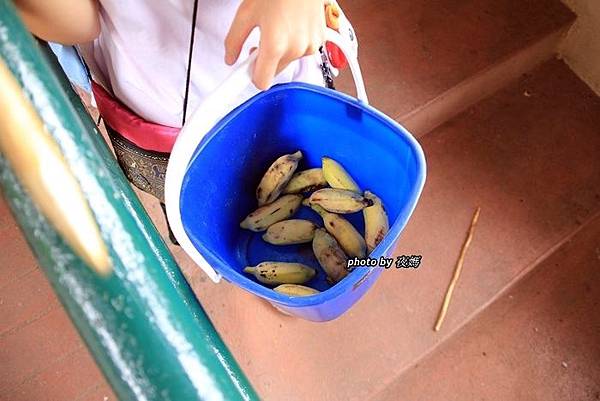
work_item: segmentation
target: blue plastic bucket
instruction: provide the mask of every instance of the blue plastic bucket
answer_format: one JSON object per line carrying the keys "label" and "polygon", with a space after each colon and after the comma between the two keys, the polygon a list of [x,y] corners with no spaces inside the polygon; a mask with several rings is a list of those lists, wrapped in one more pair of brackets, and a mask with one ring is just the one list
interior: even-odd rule
{"label": "blue plastic bucket", "polygon": [[[308,84],[290,83],[276,86],[253,97],[226,115],[207,134],[194,151],[181,182],[180,211],[183,227],[192,244],[210,265],[226,280],[266,300],[278,308],[293,315],[314,321],[327,321],[340,316],[364,295],[381,273],[381,268],[357,268],[333,287],[329,286],[309,244],[285,246],[270,245],[262,240],[262,234],[240,229],[239,222],[257,207],[255,189],[266,169],[279,156],[301,150],[304,157],[298,170],[321,166],[321,157],[328,156],[340,162],[363,189],[372,191],[382,199],[390,219],[390,231],[369,257],[390,256],[393,247],[416,205],[425,181],[425,159],[421,148],[411,134],[393,120],[362,102],[341,93]],[[292,297],[273,291],[242,271],[243,267],[270,260],[302,262],[317,269],[318,275],[306,284],[323,292],[307,297]],[[319,215],[303,206],[296,217],[310,219],[322,225]],[[346,216],[362,233],[364,228],[362,213]]]}

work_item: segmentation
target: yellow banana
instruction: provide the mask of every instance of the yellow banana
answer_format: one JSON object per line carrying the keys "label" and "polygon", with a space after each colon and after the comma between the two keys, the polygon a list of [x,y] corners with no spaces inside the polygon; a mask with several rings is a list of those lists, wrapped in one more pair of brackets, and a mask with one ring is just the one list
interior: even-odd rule
{"label": "yellow banana", "polygon": [[364,197],[373,201],[373,205],[365,208],[363,210],[365,225],[365,237],[368,253],[372,252],[375,247],[383,240],[389,229],[389,224],[388,217],[383,206],[381,199],[371,192],[366,190],[364,193]]}
{"label": "yellow banana", "polygon": [[257,280],[265,284],[273,285],[288,284],[302,284],[312,279],[316,273],[314,269],[301,263],[277,262],[263,262],[255,266],[249,266],[244,268],[244,272],[255,276]]}
{"label": "yellow banana", "polygon": [[302,158],[302,153],[298,151],[292,154],[287,154],[280,157],[272,164],[262,178],[256,190],[256,197],[258,201],[258,205],[261,206],[268,204],[276,200],[292,177],[298,165],[299,160]]}
{"label": "yellow banana", "polygon": [[329,188],[325,188],[315,191],[310,197],[310,203],[318,205],[330,212],[344,214],[357,212],[368,206],[372,205],[373,201],[364,197],[363,196],[352,191],[340,189]]}
{"label": "yellow banana", "polygon": [[308,296],[320,293],[318,290],[306,286],[294,284],[283,284],[274,288],[274,291],[287,295],[292,296]]}
{"label": "yellow banana", "polygon": [[317,227],[313,222],[301,219],[290,219],[281,221],[270,226],[262,238],[267,242],[276,245],[281,245],[300,244],[309,242],[313,239],[315,230]]}
{"label": "yellow banana", "polygon": [[353,257],[364,258],[366,254],[366,244],[364,239],[351,223],[341,216],[327,211],[321,207],[306,201],[303,204],[307,204],[314,210],[320,214],[323,219],[325,228],[337,241],[347,255]]}
{"label": "yellow banana", "polygon": [[304,170],[297,173],[293,176],[283,191],[284,194],[297,193],[306,193],[327,186],[327,182],[325,179],[321,168],[314,168],[312,169]]}
{"label": "yellow banana", "polygon": [[358,185],[343,167],[343,166],[336,161],[328,157],[322,157],[322,163],[323,175],[328,184],[333,188],[344,189],[359,193],[361,192]]}
{"label": "yellow banana", "polygon": [[291,195],[284,195],[272,203],[263,206],[251,213],[240,223],[240,227],[246,229],[257,232],[263,231],[273,224],[291,217],[299,208],[302,201],[302,196],[290,194]]}
{"label": "yellow banana", "polygon": [[348,274],[347,269],[347,264],[348,260],[346,255],[334,237],[328,233],[325,229],[320,228],[316,230],[312,244],[313,251],[319,263],[327,275],[329,283],[337,283]]}

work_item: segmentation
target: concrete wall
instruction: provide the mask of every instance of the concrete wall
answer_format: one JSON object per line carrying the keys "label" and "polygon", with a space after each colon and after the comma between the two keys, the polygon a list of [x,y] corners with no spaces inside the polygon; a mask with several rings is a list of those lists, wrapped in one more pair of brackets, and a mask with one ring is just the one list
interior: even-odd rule
{"label": "concrete wall", "polygon": [[566,62],[576,74],[588,84],[594,91],[600,95],[600,0],[562,0],[568,6],[576,13],[578,17],[561,46],[560,53]]}

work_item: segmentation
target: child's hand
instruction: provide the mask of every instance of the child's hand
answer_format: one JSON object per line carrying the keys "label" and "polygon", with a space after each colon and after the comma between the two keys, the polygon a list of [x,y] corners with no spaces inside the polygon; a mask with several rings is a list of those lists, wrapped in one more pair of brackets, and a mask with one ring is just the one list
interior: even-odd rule
{"label": "child's hand", "polygon": [[241,4],[225,41],[226,55],[225,62],[230,65],[234,64],[238,58],[244,42],[255,27],[260,27],[260,40],[257,59],[253,75],[253,81],[257,88],[264,90],[270,86],[275,75],[282,70],[291,62],[303,56],[315,53],[323,42],[325,25],[324,0],[244,0]]}

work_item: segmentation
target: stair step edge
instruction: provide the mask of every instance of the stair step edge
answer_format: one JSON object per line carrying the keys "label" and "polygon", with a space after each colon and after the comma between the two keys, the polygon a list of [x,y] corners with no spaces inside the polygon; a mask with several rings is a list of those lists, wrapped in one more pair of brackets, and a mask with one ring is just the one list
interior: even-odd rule
{"label": "stair step edge", "polygon": [[447,90],[418,108],[399,116],[395,116],[395,119],[408,129],[416,138],[422,137],[444,123],[480,101],[492,95],[524,74],[532,70],[539,65],[557,55],[559,45],[572,24],[568,24],[509,56],[502,61],[479,72]]}

